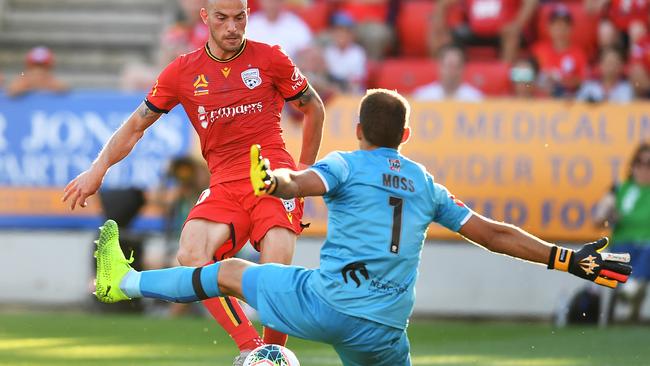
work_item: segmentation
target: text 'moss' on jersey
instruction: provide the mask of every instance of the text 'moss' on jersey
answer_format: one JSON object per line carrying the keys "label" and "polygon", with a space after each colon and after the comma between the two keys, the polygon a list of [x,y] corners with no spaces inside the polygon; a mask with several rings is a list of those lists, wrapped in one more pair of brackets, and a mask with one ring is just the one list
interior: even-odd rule
{"label": "text 'moss' on jersey", "polygon": [[153,112],[165,113],[181,103],[200,139],[202,153],[208,164],[211,174],[211,184],[248,178],[250,145],[257,143],[261,144],[274,169],[282,167],[294,168],[294,162],[286,150],[281,134],[280,115],[285,101],[299,98],[308,88],[308,81],[281,48],[245,39],[241,50],[229,59],[219,59],[210,52],[208,45],[193,52],[179,56],[163,70],[144,102]]}

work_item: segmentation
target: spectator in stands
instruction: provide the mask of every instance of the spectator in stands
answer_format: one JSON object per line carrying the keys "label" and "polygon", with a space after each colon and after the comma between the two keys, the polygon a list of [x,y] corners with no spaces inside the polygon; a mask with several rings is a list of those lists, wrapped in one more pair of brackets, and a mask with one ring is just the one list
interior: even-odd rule
{"label": "spectator in stands", "polygon": [[514,63],[510,70],[510,79],[512,86],[513,95],[517,98],[528,99],[536,97],[539,93],[537,84],[538,78],[538,66],[534,59],[530,58],[523,59],[520,59]]}
{"label": "spectator in stands", "polygon": [[613,47],[622,47],[627,48],[632,45],[647,34],[650,17],[650,0],[585,0],[585,7],[588,12],[600,14],[602,18],[599,27],[598,39],[600,48]]}
{"label": "spectator in stands", "polygon": [[190,52],[196,49],[204,46],[208,39],[209,33],[208,27],[202,20],[200,16],[200,9],[206,6],[206,0],[178,0],[179,10],[176,22],[164,31],[161,40],[161,51],[159,66],[165,66],[181,54]]}
{"label": "spectator in stands", "polygon": [[631,81],[637,96],[645,98],[650,97],[650,36],[645,36],[632,45],[630,53],[631,62],[629,68],[630,81]]}
{"label": "spectator in stands", "polygon": [[26,56],[25,61],[25,70],[8,85],[6,91],[7,95],[13,97],[25,94],[34,91],[46,91],[58,93],[68,91],[69,87],[66,83],[55,76],[53,72],[54,60],[54,55],[50,49],[46,47],[40,46],[30,50]]}
{"label": "spectator in stands", "polygon": [[599,63],[599,78],[587,81],[583,83],[577,94],[576,98],[581,101],[594,102],[601,102],[605,101],[619,103],[629,103],[634,97],[634,92],[632,86],[624,77],[624,63],[623,56],[619,50],[614,48],[609,48],[601,51]]}
{"label": "spectator in stands", "polygon": [[532,52],[540,67],[540,79],[541,86],[547,94],[556,97],[572,96],[579,87],[587,72],[587,57],[582,49],[571,43],[573,19],[569,10],[564,4],[558,3],[552,8],[549,18],[549,30],[550,40],[541,42],[534,45]]}
{"label": "spectator in stands", "polygon": [[355,24],[353,19],[347,13],[339,12],[334,15],[332,22],[331,36],[332,42],[323,50],[329,73],[339,85],[341,90],[348,93],[361,93],[365,91],[366,63],[366,55],[364,49],[355,43],[354,28]]}
{"label": "spectator in stands", "polygon": [[356,37],[358,41],[365,50],[368,57],[373,60],[380,60],[384,58],[391,49],[395,36],[393,29],[393,25],[396,14],[397,2],[394,0],[331,0],[338,5],[338,10],[350,15],[356,24]]}
{"label": "spectator in stands", "polygon": [[176,21],[164,30],[160,39],[160,50],[156,61],[152,64],[139,59],[129,60],[123,69],[121,75],[120,86],[122,90],[131,91],[147,90],[154,84],[159,71],[181,54],[187,53],[204,46],[207,41],[209,32],[207,25],[200,19],[200,9],[205,6],[207,0],[178,0],[178,9]]}
{"label": "spectator in stands", "polygon": [[[318,43],[314,42],[312,44],[298,52],[295,62],[298,67],[305,77],[309,80],[309,84],[318,92],[324,104],[326,104],[335,96],[341,93],[340,85],[329,72],[324,55],[324,52]],[[294,108],[284,108],[291,120],[298,124],[302,124],[302,115]]]}
{"label": "spectator in stands", "polygon": [[440,54],[438,59],[439,77],[439,82],[434,82],[420,87],[415,90],[412,95],[416,100],[425,101],[430,101],[450,99],[461,101],[475,102],[483,99],[482,93],[469,84],[463,82],[465,57],[462,49],[456,46],[445,46],[440,50]]}
{"label": "spectator in stands", "polygon": [[312,35],[311,31],[304,21],[296,15],[285,9],[285,0],[259,0],[258,3],[260,10],[252,14],[249,18],[246,35],[250,39],[263,42],[274,45],[280,45],[287,54],[291,57],[295,57],[300,50],[308,46],[312,39]]}
{"label": "spectator in stands", "polygon": [[[473,46],[489,46],[500,47],[502,61],[510,63],[514,62],[518,56],[519,48],[524,38],[525,29],[537,9],[539,0],[466,0],[463,4],[461,0],[439,0],[432,19],[432,29],[429,35],[431,51],[435,54],[439,47],[451,41],[464,47]],[[452,24],[448,24],[450,18],[453,18]]]}
{"label": "spectator in stands", "polygon": [[[638,321],[642,304],[650,276],[650,216],[650,143],[645,142],[639,145],[634,153],[629,166],[629,174],[625,181],[614,186],[599,202],[596,208],[594,216],[595,223],[600,226],[612,228],[612,246],[610,250],[631,253],[631,265],[635,268],[628,282],[618,287],[614,295],[614,305],[617,299],[624,299],[631,303],[630,320]],[[610,317],[613,313],[613,306],[606,312]]]}

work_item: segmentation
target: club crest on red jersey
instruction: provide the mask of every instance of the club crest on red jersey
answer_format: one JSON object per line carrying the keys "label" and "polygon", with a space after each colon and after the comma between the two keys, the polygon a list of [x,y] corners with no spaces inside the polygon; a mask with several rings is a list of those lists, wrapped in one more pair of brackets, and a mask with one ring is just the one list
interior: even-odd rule
{"label": "club crest on red jersey", "polygon": [[262,83],[262,78],[261,80],[259,69],[257,68],[253,68],[243,71],[241,74],[242,79],[244,83],[249,89],[253,89],[258,86]]}

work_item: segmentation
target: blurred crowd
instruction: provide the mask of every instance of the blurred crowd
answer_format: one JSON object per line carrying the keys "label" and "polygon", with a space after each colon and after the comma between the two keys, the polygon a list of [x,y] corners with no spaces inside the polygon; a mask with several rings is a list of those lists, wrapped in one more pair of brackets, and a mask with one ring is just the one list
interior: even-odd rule
{"label": "blurred crowd", "polygon": [[[621,103],[650,97],[650,0],[288,0],[248,0],[251,11],[247,32],[249,39],[280,45],[296,62],[325,100],[337,94],[357,94],[369,87],[384,87],[396,89],[419,100],[452,99],[475,102],[486,97],[557,98],[596,102],[606,101]],[[198,16],[203,0],[177,0],[177,19],[161,33],[159,55],[153,64],[133,63],[124,66],[120,86],[125,90],[145,90],[151,87],[159,71],[178,55],[201,47],[207,39],[209,31]],[[19,95],[32,90],[65,91],[68,87],[52,74],[54,55],[46,47],[36,47],[26,56],[25,71],[13,78],[7,75],[4,85],[8,95]],[[412,78],[386,77],[386,73],[395,73],[395,67],[385,68],[387,61],[397,62],[397,69],[432,68],[430,72],[415,74]],[[468,75],[467,69],[472,69],[476,78]],[[385,80],[399,80],[391,84]]]}

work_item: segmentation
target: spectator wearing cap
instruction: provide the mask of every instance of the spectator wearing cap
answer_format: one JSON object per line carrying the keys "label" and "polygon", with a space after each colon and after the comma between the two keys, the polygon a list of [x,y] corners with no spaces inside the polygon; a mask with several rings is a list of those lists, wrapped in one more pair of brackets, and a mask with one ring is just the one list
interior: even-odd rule
{"label": "spectator wearing cap", "polygon": [[440,50],[440,54],[438,60],[439,76],[440,80],[417,88],[413,93],[413,98],[420,101],[428,101],[451,100],[472,102],[476,102],[482,100],[483,96],[481,92],[472,86],[463,81],[464,67],[465,59],[462,49],[456,46],[445,46]]}
{"label": "spectator wearing cap", "polygon": [[438,0],[436,10],[433,14],[429,43],[433,53],[437,52],[437,48],[450,40],[464,47],[479,46],[492,46],[500,49],[502,60],[509,63],[514,62],[518,55],[520,45],[525,39],[524,34],[527,27],[538,6],[539,0]]}
{"label": "spectator wearing cap", "polygon": [[359,45],[355,43],[355,38],[354,29],[355,23],[351,16],[343,12],[338,12],[333,16],[331,32],[331,43],[325,47],[324,54],[329,73],[340,86],[341,90],[348,93],[362,93],[364,90],[364,83],[366,75],[366,54],[364,49]]}
{"label": "spectator wearing cap", "polygon": [[628,81],[624,78],[624,60],[623,56],[619,50],[614,48],[608,48],[601,51],[599,62],[599,78],[587,81],[583,83],[576,96],[577,100],[596,103],[605,101],[617,103],[626,103],[631,102],[634,97],[634,92],[632,87]]}
{"label": "spectator wearing cap", "polygon": [[549,30],[550,40],[539,42],[532,47],[532,52],[540,67],[540,83],[546,93],[555,97],[571,96],[579,87],[587,72],[588,63],[586,54],[581,48],[571,43],[571,36],[573,29],[573,19],[569,10],[564,4],[558,3],[552,8],[549,18]]}
{"label": "spectator wearing cap", "polygon": [[309,46],[312,40],[312,32],[305,22],[299,17],[286,9],[286,0],[259,0],[258,3],[260,10],[254,13],[249,17],[246,34],[246,38],[274,45],[280,45],[282,48],[290,57],[295,58],[297,54],[300,50]]}
{"label": "spectator wearing cap", "polygon": [[25,70],[7,86],[6,95],[13,97],[25,94],[34,91],[46,91],[58,93],[67,91],[69,88],[67,84],[55,76],[53,72],[54,60],[54,56],[51,50],[46,47],[40,46],[30,50],[26,56],[25,61]]}
{"label": "spectator wearing cap", "polygon": [[538,74],[538,66],[535,60],[531,58],[524,58],[516,61],[512,66],[509,74],[514,98],[529,99],[539,96],[539,92],[537,84]]}

